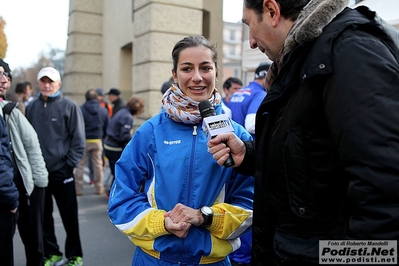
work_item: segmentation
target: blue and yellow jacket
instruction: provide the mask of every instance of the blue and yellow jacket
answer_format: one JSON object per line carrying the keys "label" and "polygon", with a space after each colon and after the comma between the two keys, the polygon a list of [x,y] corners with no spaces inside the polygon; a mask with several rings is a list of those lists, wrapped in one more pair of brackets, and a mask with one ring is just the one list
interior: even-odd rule
{"label": "blue and yellow jacket", "polygon": [[[207,139],[200,123],[196,125],[189,125],[173,121],[165,112],[161,113],[146,121],[135,133],[116,165],[116,176],[110,195],[108,213],[113,224],[122,232],[127,235],[132,242],[146,253],[156,258],[173,263],[190,264],[206,264],[213,263],[223,260],[230,253],[239,248],[240,243],[239,236],[250,228],[252,221],[253,177],[239,175],[231,168],[220,167],[207,150]],[[172,210],[178,202],[193,208],[199,208],[210,205],[214,213],[213,224],[209,228],[192,226],[186,238],[180,238],[167,232],[164,226],[164,214],[168,211]],[[241,126],[232,121],[236,136],[244,140],[252,139],[250,134]],[[220,114],[221,104],[216,109]]]}

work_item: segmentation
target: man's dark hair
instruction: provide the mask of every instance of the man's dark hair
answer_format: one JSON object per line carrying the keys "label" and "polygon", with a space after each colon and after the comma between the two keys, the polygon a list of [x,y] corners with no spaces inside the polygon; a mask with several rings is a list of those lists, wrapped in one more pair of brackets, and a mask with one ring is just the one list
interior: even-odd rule
{"label": "man's dark hair", "polygon": [[[302,10],[310,1],[311,0],[276,0],[280,7],[280,12],[283,17],[292,21],[296,21],[299,15]],[[244,0],[244,5],[245,3],[246,8],[254,10],[260,19],[261,20],[261,16],[263,12],[263,0]]]}
{"label": "man's dark hair", "polygon": [[238,84],[242,86],[243,85],[242,82],[239,78],[233,77],[229,77],[223,84],[223,88],[225,88],[229,90],[233,83]]}
{"label": "man's dark hair", "polygon": [[25,93],[26,91],[28,86],[31,87],[32,87],[31,83],[28,81],[23,81],[25,82],[20,82],[16,85],[15,92],[19,94]]}
{"label": "man's dark hair", "polygon": [[86,93],[85,95],[86,101],[95,100],[97,100],[98,95],[96,91],[93,89],[89,89]]}
{"label": "man's dark hair", "polygon": [[25,93],[26,91],[26,87],[27,87],[26,83],[22,82],[21,82],[17,83],[17,84],[15,88],[15,92],[19,94],[21,93]]}

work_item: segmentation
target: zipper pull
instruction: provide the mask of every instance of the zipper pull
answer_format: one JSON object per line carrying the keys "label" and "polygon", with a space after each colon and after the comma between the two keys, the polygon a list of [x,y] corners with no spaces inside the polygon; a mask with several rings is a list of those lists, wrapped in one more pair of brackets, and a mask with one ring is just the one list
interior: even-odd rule
{"label": "zipper pull", "polygon": [[195,124],[193,130],[193,135],[196,136],[197,134],[197,127]]}

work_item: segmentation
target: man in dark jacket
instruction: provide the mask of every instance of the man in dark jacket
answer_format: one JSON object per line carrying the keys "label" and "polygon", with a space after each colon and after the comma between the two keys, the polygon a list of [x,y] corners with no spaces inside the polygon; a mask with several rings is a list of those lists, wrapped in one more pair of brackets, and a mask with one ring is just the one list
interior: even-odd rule
{"label": "man in dark jacket", "polygon": [[[13,253],[13,237],[15,232],[17,221],[17,215],[16,215],[18,204],[19,193],[13,181],[13,175],[14,175],[10,143],[5,122],[1,114],[0,117],[0,259],[1,265],[8,266],[14,266]],[[0,72],[0,80],[5,74]]]}
{"label": "man in dark jacket", "polygon": [[83,155],[85,147],[85,130],[83,117],[79,106],[72,100],[63,96],[60,90],[61,86],[61,78],[59,72],[55,69],[51,67],[45,67],[39,71],[37,78],[39,85],[40,91],[37,98],[28,105],[26,111],[26,116],[38,134],[39,140],[43,155],[49,175],[48,179],[49,183],[45,193],[44,228],[44,245],[46,260],[45,265],[63,265],[63,254],[59,249],[55,233],[53,214],[53,196],[58,207],[66,233],[65,254],[70,265],[84,265],[82,260],[83,254],[79,231],[78,211],[73,170],[77,166]]}
{"label": "man in dark jacket", "polygon": [[120,90],[115,88],[111,88],[110,91],[105,95],[108,95],[108,98],[112,104],[112,116],[113,116],[120,110],[124,107],[126,106],[124,102],[120,97],[121,92],[120,91]]}
{"label": "man in dark jacket", "polygon": [[83,187],[83,170],[87,163],[87,159],[90,158],[93,169],[95,192],[96,194],[100,195],[104,193],[103,177],[104,173],[103,168],[103,140],[106,133],[108,122],[108,114],[106,109],[101,106],[96,92],[94,89],[90,89],[85,93],[86,102],[81,107],[82,112],[85,123],[86,143],[85,151],[83,157],[75,171],[75,175],[76,195],[82,195]]}
{"label": "man in dark jacket", "polygon": [[[320,240],[399,240],[399,42],[398,32],[366,7],[348,8],[348,0],[244,0],[243,22],[249,26],[251,48],[257,48],[274,61],[266,76],[268,93],[256,114],[256,141],[243,143],[231,133],[220,134],[208,143],[209,150],[221,166],[231,152],[239,172],[255,176],[255,186],[252,265],[316,265],[320,262],[319,249]],[[397,247],[395,243],[392,251],[397,256]],[[351,246],[357,253],[360,247]],[[227,142],[228,148],[221,141]]]}

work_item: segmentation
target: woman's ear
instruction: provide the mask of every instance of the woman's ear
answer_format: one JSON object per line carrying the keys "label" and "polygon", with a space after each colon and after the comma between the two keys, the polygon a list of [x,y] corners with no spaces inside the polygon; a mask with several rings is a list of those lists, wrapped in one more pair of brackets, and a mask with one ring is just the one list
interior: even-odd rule
{"label": "woman's ear", "polygon": [[172,71],[172,75],[174,83],[177,84],[178,82],[176,81],[178,81],[176,72],[173,70]]}

